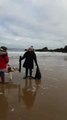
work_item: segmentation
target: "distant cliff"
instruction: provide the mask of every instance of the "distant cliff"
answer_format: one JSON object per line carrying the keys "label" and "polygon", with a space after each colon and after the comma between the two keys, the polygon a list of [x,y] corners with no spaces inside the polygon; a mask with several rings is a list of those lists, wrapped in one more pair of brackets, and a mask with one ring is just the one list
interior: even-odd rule
{"label": "distant cliff", "polygon": [[35,51],[48,52],[62,52],[67,53],[67,45],[63,48],[51,49],[46,48],[48,47],[41,48],[43,49],[36,49]]}

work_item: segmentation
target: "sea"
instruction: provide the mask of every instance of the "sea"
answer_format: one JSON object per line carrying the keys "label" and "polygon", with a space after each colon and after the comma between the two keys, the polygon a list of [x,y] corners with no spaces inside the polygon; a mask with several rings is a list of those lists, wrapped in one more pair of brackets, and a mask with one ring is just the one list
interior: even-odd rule
{"label": "sea", "polygon": [[[41,57],[45,56],[46,57],[56,56],[60,56],[67,57],[67,53],[57,52],[35,52],[37,56]],[[8,53],[9,57],[13,57],[16,58],[20,56],[24,56],[22,55],[26,52],[24,51],[8,51]]]}
{"label": "sea", "polygon": [[[42,65],[48,66],[52,65],[53,66],[58,66],[56,65],[61,66],[67,66],[67,53],[55,52],[35,52],[37,57],[37,60],[40,66],[41,65],[44,66]],[[9,62],[13,67],[13,65],[16,66],[19,64],[19,58],[21,55],[22,57],[25,52],[26,51],[24,51],[8,51],[9,58]]]}

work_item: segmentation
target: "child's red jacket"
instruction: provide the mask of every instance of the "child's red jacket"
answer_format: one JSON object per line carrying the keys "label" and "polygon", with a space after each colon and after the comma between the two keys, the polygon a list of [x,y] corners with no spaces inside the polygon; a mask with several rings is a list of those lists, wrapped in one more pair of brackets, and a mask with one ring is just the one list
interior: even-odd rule
{"label": "child's red jacket", "polygon": [[3,55],[0,55],[0,69],[5,69],[7,66],[8,61],[9,63],[9,58],[7,53]]}

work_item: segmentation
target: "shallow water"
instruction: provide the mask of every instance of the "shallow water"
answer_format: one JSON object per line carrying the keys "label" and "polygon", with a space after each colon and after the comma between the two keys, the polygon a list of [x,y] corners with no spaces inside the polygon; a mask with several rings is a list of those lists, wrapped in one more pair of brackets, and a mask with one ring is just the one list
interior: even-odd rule
{"label": "shallow water", "polygon": [[[42,77],[42,79],[41,80],[27,79],[23,79],[24,73],[24,69],[22,66],[22,70],[20,74],[18,71],[13,72],[12,75],[12,80],[10,80],[10,76],[7,72],[6,75],[5,84],[0,84],[0,120],[38,120],[67,120],[67,58],[67,54],[57,53],[37,53],[37,57],[39,66],[41,71]],[[17,54],[15,57],[12,53],[10,57],[10,62],[11,66],[15,66],[18,67],[18,59],[20,54]],[[34,77],[36,67],[34,67],[33,74]],[[23,60],[22,63],[23,65]]]}

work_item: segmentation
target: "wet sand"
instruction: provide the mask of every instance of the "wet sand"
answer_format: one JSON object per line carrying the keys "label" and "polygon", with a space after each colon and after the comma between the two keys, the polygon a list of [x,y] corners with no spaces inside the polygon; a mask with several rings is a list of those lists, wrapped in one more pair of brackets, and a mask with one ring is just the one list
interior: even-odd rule
{"label": "wet sand", "polygon": [[[12,80],[10,80],[10,77],[8,73],[6,73],[6,75],[5,84],[0,84],[0,120],[67,120],[67,59],[66,55],[48,55],[43,53],[39,55],[37,55],[38,61],[42,76],[41,80],[27,79],[23,79],[24,75],[24,70],[23,66],[22,69],[21,73],[20,73],[17,71],[12,72]],[[10,63],[12,66],[18,67],[18,59],[16,59],[10,58]],[[34,77],[35,73],[36,67],[34,67],[33,74]],[[23,65],[23,62],[22,63]]]}

